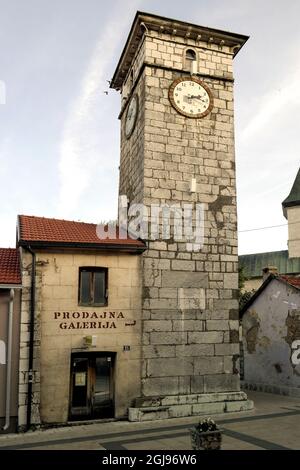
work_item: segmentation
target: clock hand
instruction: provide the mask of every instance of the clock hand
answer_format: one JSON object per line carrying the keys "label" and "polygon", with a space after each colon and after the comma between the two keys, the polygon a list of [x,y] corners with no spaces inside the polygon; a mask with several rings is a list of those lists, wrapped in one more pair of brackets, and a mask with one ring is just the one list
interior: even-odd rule
{"label": "clock hand", "polygon": [[183,101],[189,104],[192,104],[192,100],[194,99],[198,99],[199,100],[203,103],[207,103],[205,101],[201,95],[184,95],[183,97]]}
{"label": "clock hand", "polygon": [[195,96],[193,95],[189,98],[193,99],[197,99],[203,102],[204,102],[204,99],[202,99],[201,95],[199,95]]}
{"label": "clock hand", "polygon": [[191,103],[191,96],[187,95],[184,95],[183,97],[183,101],[187,103]]}

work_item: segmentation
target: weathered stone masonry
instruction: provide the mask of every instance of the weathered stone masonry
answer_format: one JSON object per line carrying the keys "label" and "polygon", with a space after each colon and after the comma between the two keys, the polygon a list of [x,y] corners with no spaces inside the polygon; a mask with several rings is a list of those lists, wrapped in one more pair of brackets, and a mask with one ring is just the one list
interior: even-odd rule
{"label": "weathered stone masonry", "polygon": [[[160,404],[155,397],[222,392],[240,392],[240,383],[236,365],[239,352],[238,313],[238,275],[234,132],[233,85],[232,63],[235,50],[233,46],[221,45],[213,40],[196,40],[169,32],[170,25],[166,19],[163,28],[158,32],[151,22],[156,23],[156,19],[147,15],[140,19],[145,22],[147,29],[141,39],[122,88],[120,193],[128,196],[130,202],[142,202],[148,207],[152,204],[205,203],[205,230],[204,247],[198,252],[187,251],[185,241],[178,243],[174,239],[154,241],[148,240],[148,249],[143,256],[143,349],[142,399],[137,401],[136,406]],[[189,75],[189,70],[185,69],[185,50],[190,47],[196,52],[198,63],[197,77],[204,81],[212,91],[214,102],[212,112],[202,119],[191,119],[177,113],[170,104],[168,92],[173,80]],[[124,134],[126,105],[134,93],[138,94],[140,106],[138,121],[132,136],[127,140]],[[197,178],[197,192],[190,193],[191,178]],[[196,413],[196,409],[182,411],[188,414]],[[152,403],[147,397],[154,397]]]}

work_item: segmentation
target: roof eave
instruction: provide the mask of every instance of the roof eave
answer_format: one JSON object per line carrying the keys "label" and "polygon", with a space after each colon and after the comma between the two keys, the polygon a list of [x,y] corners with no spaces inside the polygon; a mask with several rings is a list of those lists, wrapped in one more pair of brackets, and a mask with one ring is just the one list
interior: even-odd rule
{"label": "roof eave", "polygon": [[22,289],[22,287],[23,287],[21,283],[13,284],[15,283],[1,283],[0,281],[0,289]]}
{"label": "roof eave", "polygon": [[[291,201],[285,200],[282,204],[283,213],[286,219],[288,218],[287,213],[287,208],[293,207],[300,206],[300,200],[295,200]],[[288,202],[285,202],[286,201]]]}
{"label": "roof eave", "polygon": [[275,279],[279,279],[274,274],[270,274],[268,277],[259,288],[240,310],[240,318],[242,318],[243,314],[248,310],[253,303],[260,295],[263,291],[269,284],[269,283]]}
{"label": "roof eave", "polygon": [[[143,12],[137,11],[124,47],[122,52],[111,82],[110,87],[118,90],[122,85],[123,79],[119,76],[123,69],[128,71],[133,55],[130,60],[130,48],[135,48],[134,42],[139,43],[143,35],[140,31],[141,22],[150,30],[161,29],[162,26],[165,32],[176,30],[178,35],[180,31],[185,38],[186,33],[189,33],[189,37],[201,35],[202,39],[213,37],[216,42],[224,41],[224,44],[232,47],[237,46],[234,52],[234,56],[238,53],[242,46],[246,43],[249,38],[249,36],[201,26],[179,20],[171,19],[162,16],[150,14]],[[123,76],[127,74],[124,72]]]}
{"label": "roof eave", "polygon": [[102,243],[92,243],[62,242],[27,240],[19,240],[19,246],[26,248],[27,247],[45,249],[56,248],[60,248],[64,249],[69,248],[77,250],[82,249],[86,250],[109,251],[113,251],[135,253],[142,253],[147,249],[146,245],[142,246],[138,245],[121,243],[112,243],[108,244]]}
{"label": "roof eave", "polygon": [[291,190],[287,198],[282,202],[283,212],[284,215],[287,219],[287,210],[285,210],[289,207],[293,207],[298,206],[300,205],[300,167],[299,169],[294,182]]}

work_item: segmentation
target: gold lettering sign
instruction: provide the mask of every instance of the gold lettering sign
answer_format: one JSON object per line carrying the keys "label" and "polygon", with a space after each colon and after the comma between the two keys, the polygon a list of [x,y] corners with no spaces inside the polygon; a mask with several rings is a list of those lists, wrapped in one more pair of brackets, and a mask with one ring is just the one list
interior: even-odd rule
{"label": "gold lettering sign", "polygon": [[87,329],[107,329],[109,330],[117,328],[119,323],[117,320],[121,321],[125,327],[130,327],[136,325],[136,321],[129,319],[126,321],[124,314],[120,311],[88,312],[87,311],[81,312],[76,311],[74,312],[66,311],[60,312],[56,311],[53,316],[55,321],[56,319],[59,323],[59,328],[64,330]]}

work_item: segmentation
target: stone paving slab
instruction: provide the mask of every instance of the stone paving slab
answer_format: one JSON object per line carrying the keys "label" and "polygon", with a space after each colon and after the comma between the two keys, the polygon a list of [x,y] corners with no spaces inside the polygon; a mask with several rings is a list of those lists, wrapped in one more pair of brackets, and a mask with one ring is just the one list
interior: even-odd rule
{"label": "stone paving slab", "polygon": [[[189,428],[197,422],[198,418],[194,417],[178,418],[142,423],[130,423],[125,421],[113,422],[102,422],[42,430],[21,434],[0,435],[0,449],[6,449],[59,450],[63,449],[74,450],[112,450],[117,449],[140,450],[186,450],[191,449],[189,434]],[[227,450],[287,449],[300,449],[300,399],[256,392],[250,392],[248,397],[256,403],[254,412],[234,413],[218,415],[214,417],[224,430],[222,449]]]}

